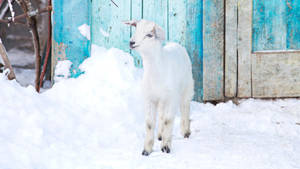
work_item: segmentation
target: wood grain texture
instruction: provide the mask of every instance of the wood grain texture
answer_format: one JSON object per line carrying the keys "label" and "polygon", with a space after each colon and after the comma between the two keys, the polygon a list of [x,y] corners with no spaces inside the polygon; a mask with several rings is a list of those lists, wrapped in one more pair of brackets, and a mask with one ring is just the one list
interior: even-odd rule
{"label": "wood grain texture", "polygon": [[226,10],[225,37],[225,96],[228,97],[236,97],[237,95],[237,25],[238,21],[237,14],[237,1],[239,0],[227,0],[226,3]]}
{"label": "wood grain texture", "polygon": [[65,0],[53,0],[53,17],[52,21],[53,29],[52,35],[53,33],[52,42],[53,46],[52,51],[53,55],[52,64],[52,76],[54,71],[54,67],[56,66],[56,62],[60,59],[68,59],[73,63],[70,71],[71,73],[71,77],[78,77],[82,73],[79,68],[79,66],[83,61],[85,59],[90,56],[90,41],[86,37],[82,36],[78,29],[81,25],[85,24],[90,25],[90,1],[76,0],[69,1]]}
{"label": "wood grain texture", "polygon": [[286,22],[288,26],[287,29],[287,49],[296,50],[300,50],[300,0],[286,0]]}
{"label": "wood grain texture", "polygon": [[194,81],[195,91],[194,100],[199,101],[203,101],[203,1],[193,0],[187,0],[186,5],[186,23],[185,42],[186,40],[185,46],[191,59],[192,63],[192,68]]}
{"label": "wood grain texture", "polygon": [[[142,19],[143,15],[143,0],[131,0],[131,13],[130,20],[138,20]],[[130,50],[130,52],[134,59],[135,65],[136,67],[141,68],[142,68],[142,59],[140,55],[135,51],[134,50]],[[132,36],[135,30],[135,28],[134,27],[130,27],[130,37]],[[129,45],[126,47],[129,48]]]}
{"label": "wood grain texture", "polygon": [[114,47],[119,48],[127,52],[130,51],[129,47],[130,31],[130,27],[122,23],[122,21],[129,20],[131,19],[131,5],[129,0],[129,2],[121,0],[113,0],[119,6],[117,8],[111,1],[101,0],[93,0],[92,3],[92,43],[109,48]]}
{"label": "wood grain texture", "polygon": [[252,96],[251,81],[251,44],[252,38],[251,34],[252,30],[252,0],[238,0],[238,91],[237,96],[243,98],[251,97]]}
{"label": "wood grain texture", "polygon": [[207,0],[203,2],[203,61],[203,100],[223,100],[224,98],[224,65],[223,67],[224,59],[224,0]]}
{"label": "wood grain texture", "polygon": [[300,97],[300,53],[276,53],[274,54],[254,54],[252,64],[253,68],[252,82],[253,80],[253,97],[261,98],[288,97]]}
{"label": "wood grain texture", "polygon": [[176,42],[182,45],[185,45],[186,43],[186,38],[187,20],[190,18],[187,18],[186,13],[187,15],[186,9],[187,11],[187,0],[178,0],[176,1],[169,1],[169,10],[168,15],[169,25],[169,29],[168,33],[169,41]]}
{"label": "wood grain texture", "polygon": [[144,0],[143,3],[143,19],[153,21],[162,27],[165,31],[166,35],[168,34],[168,0]]}
{"label": "wood grain texture", "polygon": [[267,50],[281,50],[300,49],[300,37],[299,33],[300,26],[299,22],[300,18],[300,0],[253,0],[253,39],[252,43],[253,47],[252,52]]}

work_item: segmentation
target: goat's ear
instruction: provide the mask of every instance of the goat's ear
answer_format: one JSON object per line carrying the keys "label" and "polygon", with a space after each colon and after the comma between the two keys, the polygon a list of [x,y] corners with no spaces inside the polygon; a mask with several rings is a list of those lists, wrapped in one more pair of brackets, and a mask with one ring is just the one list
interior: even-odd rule
{"label": "goat's ear", "polygon": [[131,20],[127,21],[123,21],[124,24],[136,27],[138,21],[136,20]]}
{"label": "goat's ear", "polygon": [[153,29],[153,33],[154,33],[156,38],[161,41],[165,41],[165,33],[163,29],[163,28],[156,24],[155,25]]}

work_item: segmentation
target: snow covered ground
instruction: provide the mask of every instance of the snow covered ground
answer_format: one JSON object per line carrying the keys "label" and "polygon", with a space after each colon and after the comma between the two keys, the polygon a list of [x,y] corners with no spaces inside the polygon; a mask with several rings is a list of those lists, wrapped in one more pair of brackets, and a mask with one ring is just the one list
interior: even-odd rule
{"label": "snow covered ground", "polygon": [[194,102],[191,105],[191,126],[192,134],[190,139],[184,139],[179,133],[179,116],[176,117],[175,126],[173,134],[173,145],[170,155],[160,152],[160,142],[156,140],[153,153],[147,157],[142,156],[144,133],[144,115],[139,86],[142,74],[142,70],[135,68],[130,55],[117,49],[104,49],[93,45],[92,57],[88,59],[82,64],[81,69],[86,72],[77,79],[66,79],[62,78],[50,89],[41,94],[36,94],[33,86],[22,87],[15,81],[8,81],[4,75],[0,73],[0,169],[158,169],[180,169],[184,168],[205,169],[300,169],[300,100],[292,99],[269,101],[251,99],[242,101],[238,106],[231,102],[221,103],[215,106],[211,104],[202,104]]}

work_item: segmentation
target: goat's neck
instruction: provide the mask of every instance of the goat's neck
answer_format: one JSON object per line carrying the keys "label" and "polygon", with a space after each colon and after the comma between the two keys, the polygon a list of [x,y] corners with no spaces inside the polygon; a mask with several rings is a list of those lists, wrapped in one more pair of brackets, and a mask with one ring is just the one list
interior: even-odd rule
{"label": "goat's neck", "polygon": [[163,49],[161,44],[155,46],[149,50],[142,53],[141,54],[143,61],[143,65],[145,73],[148,72],[160,72],[163,66],[163,59],[162,55]]}

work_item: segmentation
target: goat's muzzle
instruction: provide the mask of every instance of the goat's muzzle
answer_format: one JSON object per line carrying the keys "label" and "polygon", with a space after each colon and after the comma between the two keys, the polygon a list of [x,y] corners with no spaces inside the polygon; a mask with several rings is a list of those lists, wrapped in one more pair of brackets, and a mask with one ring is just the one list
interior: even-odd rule
{"label": "goat's muzzle", "polygon": [[135,42],[134,41],[130,41],[129,45],[130,43],[130,48],[133,49],[136,47],[135,44]]}

